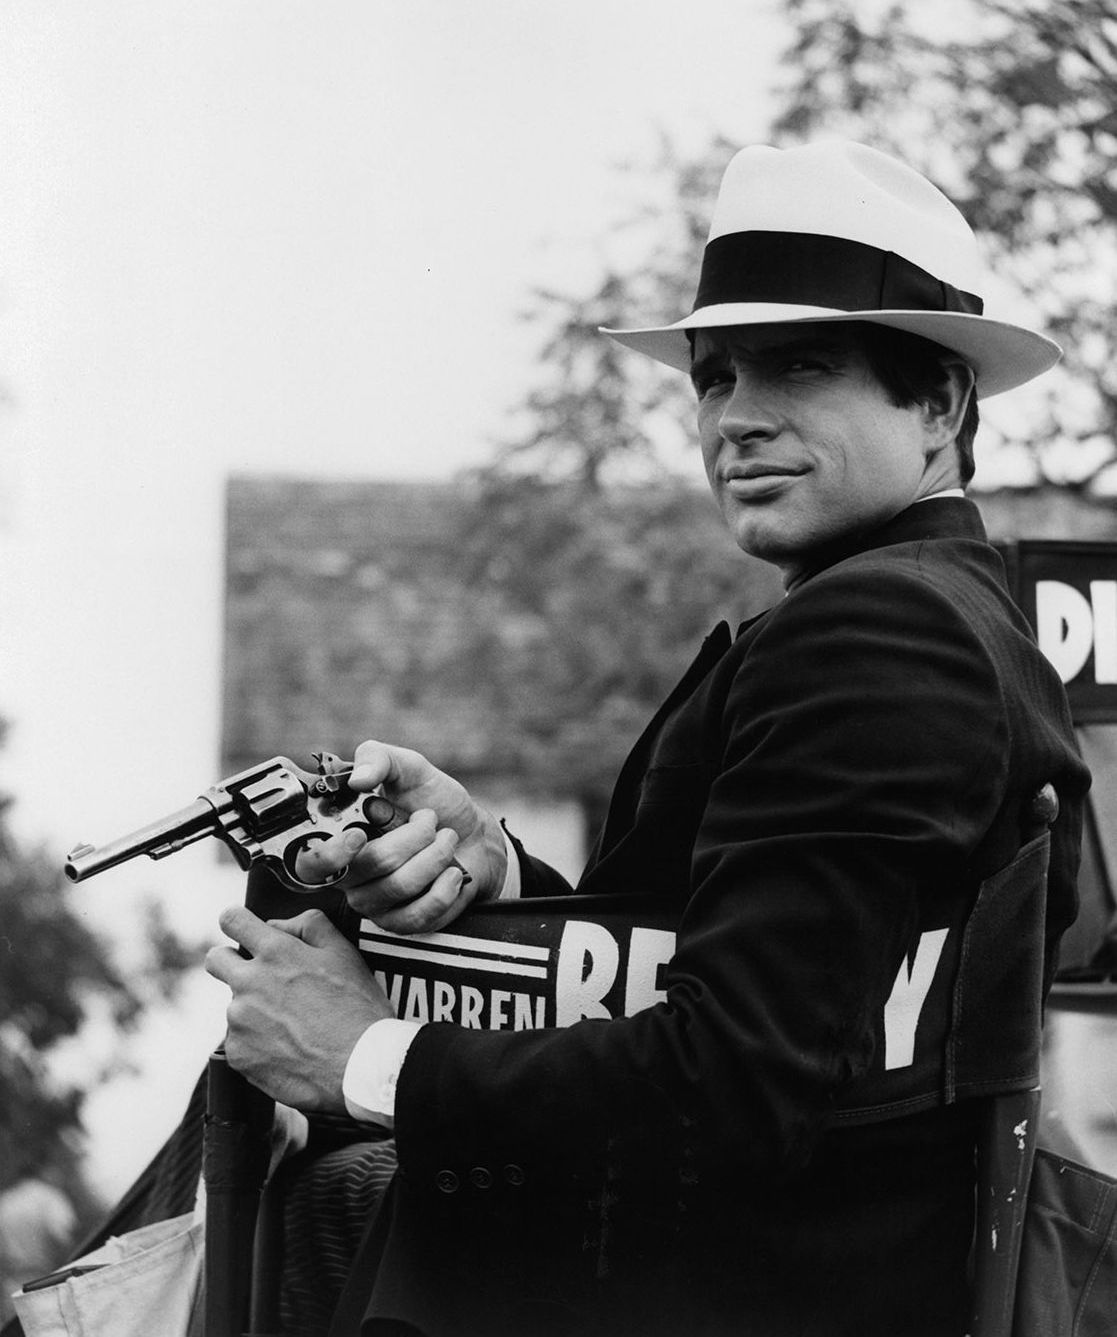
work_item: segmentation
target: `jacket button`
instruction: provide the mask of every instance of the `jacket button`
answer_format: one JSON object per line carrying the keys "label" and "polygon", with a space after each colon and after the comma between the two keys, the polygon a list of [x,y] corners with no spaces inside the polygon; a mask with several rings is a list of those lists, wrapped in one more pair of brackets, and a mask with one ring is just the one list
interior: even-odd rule
{"label": "jacket button", "polygon": [[478,1189],[487,1189],[491,1187],[493,1183],[493,1175],[486,1167],[474,1167],[470,1172],[469,1177],[472,1185]]}
{"label": "jacket button", "polygon": [[1057,793],[1052,784],[1046,783],[1032,798],[1030,814],[1035,824],[1047,827],[1051,826],[1059,815],[1059,801]]}
{"label": "jacket button", "polygon": [[451,1170],[441,1170],[436,1177],[436,1184],[439,1190],[450,1195],[458,1190],[460,1183],[458,1175]]}
{"label": "jacket button", "polygon": [[504,1167],[504,1177],[507,1183],[514,1187],[522,1186],[525,1180],[525,1174],[523,1170],[519,1165],[513,1164],[509,1164]]}

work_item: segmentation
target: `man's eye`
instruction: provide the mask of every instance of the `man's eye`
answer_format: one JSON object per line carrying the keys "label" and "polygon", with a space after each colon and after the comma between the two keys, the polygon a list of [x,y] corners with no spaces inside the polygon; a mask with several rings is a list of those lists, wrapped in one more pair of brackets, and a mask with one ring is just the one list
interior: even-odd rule
{"label": "man's eye", "polygon": [[704,372],[694,379],[695,388],[699,398],[703,398],[710,394],[731,385],[734,378],[730,370]]}
{"label": "man's eye", "polygon": [[793,373],[807,373],[824,372],[831,369],[830,364],[822,359],[801,357],[789,360],[784,365],[784,370]]}

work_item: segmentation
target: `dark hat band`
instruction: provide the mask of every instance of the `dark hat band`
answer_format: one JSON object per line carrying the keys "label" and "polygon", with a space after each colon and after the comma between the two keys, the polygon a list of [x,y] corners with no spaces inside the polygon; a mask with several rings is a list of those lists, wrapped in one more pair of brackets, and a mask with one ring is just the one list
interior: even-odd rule
{"label": "dark hat band", "polygon": [[900,255],[848,239],[824,235],[760,231],[724,234],[710,241],[705,250],[694,311],[711,306],[738,303],[770,303],[818,306],[851,311],[870,310],[911,310],[944,311],[982,315],[982,299],[942,281]]}

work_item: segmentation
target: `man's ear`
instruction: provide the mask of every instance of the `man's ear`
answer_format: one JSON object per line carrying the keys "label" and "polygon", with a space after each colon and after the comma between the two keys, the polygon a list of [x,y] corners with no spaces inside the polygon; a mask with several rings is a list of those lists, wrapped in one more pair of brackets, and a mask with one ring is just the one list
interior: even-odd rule
{"label": "man's ear", "polygon": [[954,442],[962,424],[970,397],[975,391],[975,376],[972,368],[960,358],[947,358],[942,361],[942,377],[940,383],[923,402],[925,420],[931,435],[928,453],[935,453],[941,448]]}

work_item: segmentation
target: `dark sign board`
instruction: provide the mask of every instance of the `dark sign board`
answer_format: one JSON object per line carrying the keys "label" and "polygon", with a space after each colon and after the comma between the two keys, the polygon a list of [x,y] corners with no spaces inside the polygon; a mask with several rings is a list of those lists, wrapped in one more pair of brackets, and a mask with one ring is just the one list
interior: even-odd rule
{"label": "dark sign board", "polygon": [[1041,650],[1056,668],[1066,687],[1075,723],[1117,722],[1117,543],[1031,540],[1019,540],[1003,547],[1014,597],[1035,631]]}
{"label": "dark sign board", "polygon": [[402,936],[387,933],[370,921],[361,919],[357,945],[402,1019],[421,1021],[450,1021],[467,1028],[520,1030],[569,1025],[586,1017],[609,1018],[629,1016],[666,998],[662,971],[675,952],[677,910],[664,903],[645,904],[640,898],[572,896],[491,903],[470,909],[445,932]]}

